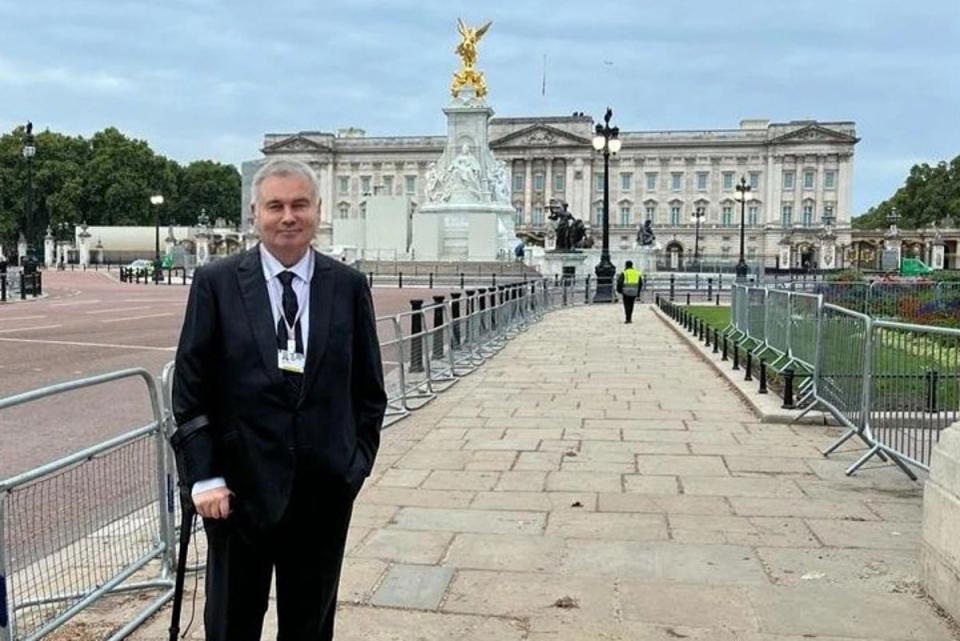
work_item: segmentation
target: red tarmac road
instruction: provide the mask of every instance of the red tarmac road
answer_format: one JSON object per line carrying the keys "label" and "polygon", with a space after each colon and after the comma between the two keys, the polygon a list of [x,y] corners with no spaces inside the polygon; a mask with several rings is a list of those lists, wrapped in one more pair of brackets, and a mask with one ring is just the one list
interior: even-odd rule
{"label": "red tarmac road", "polygon": [[[45,272],[44,277],[45,299],[0,305],[0,398],[56,383],[132,367],[143,367],[158,377],[165,363],[173,360],[189,288],[181,285],[141,285],[120,283],[116,272]],[[152,421],[146,386],[137,378],[82,390],[0,411],[0,479],[51,461]],[[432,294],[448,294],[448,290],[375,288],[374,299],[378,317],[409,310],[409,298],[423,298],[429,301]]]}

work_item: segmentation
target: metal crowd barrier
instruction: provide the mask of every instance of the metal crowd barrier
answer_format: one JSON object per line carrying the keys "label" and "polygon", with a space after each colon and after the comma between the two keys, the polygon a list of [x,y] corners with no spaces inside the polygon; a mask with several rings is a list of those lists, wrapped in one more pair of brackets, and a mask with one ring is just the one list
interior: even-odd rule
{"label": "metal crowd barrier", "polygon": [[145,369],[134,368],[54,385],[0,400],[0,411],[64,393],[127,378],[142,378],[149,394],[153,421],[145,426],[39,468],[0,481],[0,639],[7,641],[34,641],[58,629],[79,612],[107,593],[146,589],[162,589],[161,594],[146,605],[133,620],[109,637],[111,641],[121,639],[163,606],[173,593],[172,534],[172,508],[167,498],[165,441],[157,388],[153,377]]}
{"label": "metal crowd barrier", "polygon": [[[106,594],[142,590],[162,590],[128,623],[114,633],[109,641],[121,640],[172,598],[180,507],[176,494],[176,469],[168,438],[175,428],[171,408],[173,362],[163,369],[159,386],[145,369],[130,369],[59,384],[0,400],[0,411],[51,396],[131,377],[143,379],[148,389],[153,419],[149,424],[95,446],[0,482],[0,641],[35,641],[58,629]],[[403,417],[473,370],[552,309],[591,301],[589,280],[575,291],[541,280],[455,294],[428,307],[377,320],[389,397],[386,425]],[[197,519],[195,542],[203,547],[202,523]],[[187,571],[201,570],[204,564],[199,558]]]}
{"label": "metal crowd barrier", "polygon": [[[848,430],[824,452],[827,456],[854,436],[866,444],[869,451],[846,471],[851,475],[874,455],[897,464],[910,478],[917,478],[909,465],[926,470],[940,431],[958,419],[960,411],[960,330],[877,319],[863,311],[848,309],[847,304],[869,310],[880,310],[881,288],[860,284],[838,287],[831,283],[782,283],[783,289],[734,286],[732,293],[731,322],[724,334],[762,358],[772,356],[769,368],[801,377],[798,406],[805,408],[800,417],[816,409],[828,412]],[[898,301],[908,300],[902,286],[897,285]],[[952,288],[937,288],[945,298],[952,294]]]}

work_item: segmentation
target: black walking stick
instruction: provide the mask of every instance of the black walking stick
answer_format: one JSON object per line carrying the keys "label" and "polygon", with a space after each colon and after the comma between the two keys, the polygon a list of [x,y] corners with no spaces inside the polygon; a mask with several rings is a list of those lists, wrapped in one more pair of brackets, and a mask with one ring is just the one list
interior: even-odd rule
{"label": "black walking stick", "polygon": [[175,579],[175,585],[172,608],[172,618],[169,630],[169,641],[177,641],[180,630],[180,620],[183,598],[185,575],[187,563],[188,550],[194,522],[195,510],[191,497],[181,487],[181,504],[182,516],[179,537],[179,548]]}

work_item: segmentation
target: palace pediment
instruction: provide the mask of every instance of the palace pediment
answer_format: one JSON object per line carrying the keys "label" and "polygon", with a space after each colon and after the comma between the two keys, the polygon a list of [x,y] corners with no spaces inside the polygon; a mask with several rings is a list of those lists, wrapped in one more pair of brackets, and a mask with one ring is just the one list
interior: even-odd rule
{"label": "palace pediment", "polygon": [[816,124],[812,124],[795,131],[773,138],[770,142],[774,144],[801,142],[820,142],[854,144],[860,140],[856,137],[829,129]]}
{"label": "palace pediment", "polygon": [[591,140],[570,133],[549,125],[541,124],[536,124],[505,135],[490,142],[490,148],[495,149],[502,149],[553,146],[576,146],[591,145]]}
{"label": "palace pediment", "polygon": [[308,138],[302,135],[298,134],[284,139],[267,146],[262,149],[263,154],[293,153],[297,152],[301,153],[306,152],[323,152],[328,153],[333,151],[330,147]]}

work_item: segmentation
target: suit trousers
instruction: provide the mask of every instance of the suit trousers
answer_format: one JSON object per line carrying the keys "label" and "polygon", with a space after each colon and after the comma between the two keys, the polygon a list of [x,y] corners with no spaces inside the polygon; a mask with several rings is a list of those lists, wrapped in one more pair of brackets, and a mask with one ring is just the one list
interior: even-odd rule
{"label": "suit trousers", "polygon": [[632,316],[636,299],[636,297],[630,296],[622,296],[622,300],[624,309],[625,317],[625,322],[630,323],[632,322]]}
{"label": "suit trousers", "polygon": [[206,641],[260,641],[263,621],[267,608],[272,573],[276,572],[277,641],[332,641],[338,586],[347,532],[355,494],[343,480],[326,478],[303,478],[298,472],[288,506],[280,522],[272,527],[256,531],[242,525],[243,521],[234,514],[226,520],[204,520],[208,541],[205,620]]}

